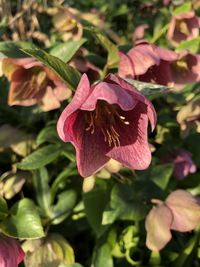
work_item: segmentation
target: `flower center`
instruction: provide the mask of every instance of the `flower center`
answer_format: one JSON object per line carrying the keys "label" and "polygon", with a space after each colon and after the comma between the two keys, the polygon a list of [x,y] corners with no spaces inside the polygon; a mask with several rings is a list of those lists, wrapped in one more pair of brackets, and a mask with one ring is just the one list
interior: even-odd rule
{"label": "flower center", "polygon": [[177,30],[181,32],[182,34],[186,35],[186,36],[190,34],[190,33],[187,23],[184,21],[178,21],[177,23],[177,27],[176,25]]}
{"label": "flower center", "polygon": [[104,101],[98,101],[96,107],[97,108],[93,111],[87,111],[85,114],[85,119],[87,126],[88,127],[84,130],[91,132],[89,133],[93,134],[97,128],[100,129],[104,137],[104,142],[108,143],[109,147],[113,146],[117,147],[120,146],[120,135],[116,129],[116,126],[120,123],[124,125],[129,125],[130,123],[126,119],[126,118],[119,113],[120,108],[116,105],[111,105]]}
{"label": "flower center", "polygon": [[187,61],[183,59],[179,60],[176,60],[178,61],[172,63],[172,68],[176,71],[183,74],[186,73],[187,73],[188,67]]}

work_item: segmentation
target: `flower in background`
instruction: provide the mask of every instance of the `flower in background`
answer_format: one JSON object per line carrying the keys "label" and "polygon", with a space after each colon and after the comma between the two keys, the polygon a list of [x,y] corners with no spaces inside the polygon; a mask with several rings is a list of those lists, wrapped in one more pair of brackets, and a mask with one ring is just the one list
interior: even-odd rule
{"label": "flower in background", "polygon": [[154,129],[156,122],[156,113],[150,101],[132,86],[119,77],[112,74],[108,75],[104,80],[91,86],[88,79],[87,75],[83,74],[73,99],[69,105],[65,109],[62,113],[58,121],[57,128],[60,138],[65,142],[70,142],[75,146],[78,170],[80,174],[84,177],[90,176],[98,171],[112,158],[118,161],[124,165],[132,169],[144,169],[148,167],[151,161],[151,154],[148,143],[147,137],[148,119],[151,123],[152,129]]}
{"label": "flower in background", "polygon": [[178,44],[182,41],[188,40],[191,40],[199,36],[200,20],[200,18],[196,16],[194,11],[190,11],[190,12],[183,13],[173,16],[170,22],[168,30],[167,35],[168,40],[175,46],[180,45]]}
{"label": "flower in background", "polygon": [[200,133],[200,99],[196,99],[189,102],[185,105],[181,107],[181,108],[177,114],[177,121],[180,125],[181,131],[181,136],[183,137],[187,137],[190,132],[190,131],[193,127],[196,131],[196,132]]}
{"label": "flower in background", "polygon": [[152,44],[146,43],[148,42],[141,41],[126,54],[120,52],[119,75],[123,78],[130,78],[145,82],[155,83],[172,87],[172,86],[176,89],[182,89],[187,83],[191,83],[200,81],[200,75],[199,71],[200,67],[200,55],[193,54],[187,51],[183,51],[179,53],[176,53],[167,49],[158,47]]}
{"label": "flower in background", "polygon": [[180,180],[184,179],[186,177],[191,173],[195,173],[196,171],[196,166],[192,160],[192,154],[189,152],[184,150],[181,150],[177,151],[173,160],[174,166],[173,174],[175,178],[179,179]]}
{"label": "flower in background", "polygon": [[75,68],[76,69],[81,73],[86,73],[90,81],[93,81],[91,82],[98,80],[100,77],[101,70],[97,67],[91,63],[89,61],[87,58],[88,51],[86,49],[82,48],[78,50],[78,51],[72,59],[71,61],[70,59],[69,65]]}
{"label": "flower in background", "polygon": [[30,106],[35,104],[39,104],[43,111],[49,111],[60,107],[60,102],[70,97],[71,95],[71,90],[59,79],[55,73],[39,62],[34,59],[30,58],[25,58],[17,59],[7,58],[3,59],[3,63],[2,67],[4,75],[7,77],[10,82],[10,86],[8,99],[8,103],[10,106],[15,105],[26,106]]}
{"label": "flower in background", "polygon": [[144,24],[140,25],[136,27],[134,32],[132,36],[132,39],[134,43],[136,41],[144,38],[145,30],[149,28],[149,25],[147,24]]}
{"label": "flower in background", "polygon": [[192,194],[186,191],[182,190],[176,190],[170,194],[164,202],[156,199],[152,199],[152,203],[158,204],[154,207],[153,207],[147,216],[145,222],[145,226],[147,233],[146,244],[148,248],[154,251],[159,251],[171,240],[172,236],[170,230],[175,230],[181,232],[186,232],[194,230],[200,223],[200,206],[196,198],[192,196]]}
{"label": "flower in background", "polygon": [[200,55],[193,54],[187,51],[183,51],[178,54],[178,59],[171,64],[171,76],[174,83],[174,88],[177,89],[182,89],[186,84],[190,83],[199,82],[200,80]]}
{"label": "flower in background", "polygon": [[24,257],[24,253],[20,246],[20,243],[15,239],[0,234],[0,266],[3,267],[17,267],[20,262],[22,262],[22,261]]}
{"label": "flower in background", "polygon": [[52,20],[56,31],[59,33],[63,40],[63,41],[74,40],[80,40],[83,34],[83,27],[79,21],[80,12],[76,9],[72,8],[58,8],[57,12],[54,15]]}
{"label": "flower in background", "polygon": [[191,173],[195,173],[196,171],[196,166],[193,161],[192,159],[192,155],[189,151],[183,150],[177,150],[166,156],[165,157],[163,160],[164,163],[172,163],[173,165],[173,175],[176,179],[181,180],[185,178]]}
{"label": "flower in background", "polygon": [[163,85],[167,85],[169,86],[173,84],[170,65],[173,62],[178,59],[178,54],[174,52],[167,49],[158,47],[154,45],[144,41],[140,41],[126,54],[120,52],[119,75],[123,78],[133,78],[144,82],[148,82],[155,83]]}

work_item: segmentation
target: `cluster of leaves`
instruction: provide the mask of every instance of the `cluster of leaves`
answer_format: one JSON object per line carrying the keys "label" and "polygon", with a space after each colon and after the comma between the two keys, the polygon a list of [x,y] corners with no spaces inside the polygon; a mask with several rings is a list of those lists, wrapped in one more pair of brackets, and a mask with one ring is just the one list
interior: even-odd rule
{"label": "cluster of leaves", "polygon": [[[9,107],[7,103],[9,88],[9,83],[3,75],[0,79],[0,159],[1,167],[0,194],[0,232],[8,236],[19,239],[26,254],[24,261],[20,266],[53,267],[71,267],[92,266],[96,267],[141,266],[199,266],[200,241],[199,230],[187,234],[173,233],[173,239],[162,252],[152,252],[145,247],[146,236],[144,220],[152,206],[150,202],[152,198],[165,199],[170,192],[178,188],[185,189],[198,196],[200,192],[199,182],[200,152],[198,147],[200,135],[192,128],[185,138],[181,137],[181,127],[177,121],[177,113],[183,109],[181,119],[188,114],[191,101],[199,101],[199,83],[186,85],[181,91],[170,91],[164,86],[157,85],[131,80],[135,87],[153,101],[158,119],[156,130],[150,137],[153,154],[152,164],[147,170],[134,172],[124,167],[112,174],[104,170],[95,177],[95,184],[92,190],[83,190],[83,179],[79,176],[76,166],[75,151],[71,144],[62,142],[57,135],[56,126],[59,115],[70,99],[64,102],[59,110],[44,112],[38,106],[24,107]],[[99,27],[83,17],[80,22],[83,27],[83,36],[77,40],[71,39],[63,42],[61,33],[57,32],[51,19],[51,10],[57,7],[56,1],[37,1],[37,6],[31,8],[32,20],[37,14],[39,23],[40,35],[23,35],[22,26],[28,20],[26,7],[18,14],[19,7],[10,1],[11,8],[15,19],[9,22],[9,15],[3,14],[0,29],[2,36],[0,44],[0,57],[19,58],[31,56],[55,72],[58,77],[74,92],[80,79],[80,71],[68,64],[82,47],[88,50],[86,58],[100,69],[100,75],[103,79],[108,72],[116,72],[119,62],[119,50],[127,51],[132,46],[131,37],[134,30],[140,24],[148,24],[149,28],[145,33],[146,39],[159,45],[169,47],[165,35],[169,25],[169,18],[173,14],[191,10],[192,5],[191,1],[171,1],[170,6],[164,6],[162,1],[125,1],[97,1],[64,1],[62,8],[66,3],[87,13],[92,7],[99,11],[105,24]],[[183,180],[176,180],[173,174],[174,163],[163,160],[174,148],[178,149],[189,150],[197,167],[196,173],[190,174]],[[175,50],[179,51],[186,48],[194,53],[198,52],[200,38],[184,41]],[[13,33],[15,29],[18,34],[17,39]]]}

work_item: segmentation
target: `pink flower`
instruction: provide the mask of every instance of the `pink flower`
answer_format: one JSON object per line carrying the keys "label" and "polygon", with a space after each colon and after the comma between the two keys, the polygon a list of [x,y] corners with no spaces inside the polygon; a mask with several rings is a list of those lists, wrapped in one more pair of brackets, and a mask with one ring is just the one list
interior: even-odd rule
{"label": "pink flower", "polygon": [[63,82],[58,78],[56,74],[36,60],[31,58],[15,59],[7,58],[3,60],[3,72],[10,82],[10,87],[8,99],[8,103],[11,107],[13,105],[30,106],[35,104],[39,104],[44,111],[52,110],[60,107],[60,102],[68,98],[71,94],[71,90],[69,90]]}
{"label": "pink flower", "polygon": [[178,89],[182,89],[187,83],[192,83],[200,81],[200,55],[193,54],[187,51],[183,51],[178,55],[178,59],[171,64],[171,76],[174,83],[174,87]]}
{"label": "pink flower", "polygon": [[191,173],[195,173],[196,171],[196,166],[193,162],[192,159],[192,155],[190,152],[182,150],[181,150],[177,152],[175,157],[173,160],[174,165],[174,169],[173,173],[174,177],[180,180],[185,178],[186,177]]}
{"label": "pink flower", "polygon": [[200,206],[196,198],[192,196],[189,192],[182,190],[176,190],[169,195],[165,201],[165,202],[155,199],[152,200],[152,202],[158,205],[152,209],[146,217],[145,226],[147,234],[146,244],[148,248],[154,251],[159,251],[171,240],[172,236],[170,230],[175,230],[180,232],[184,232],[191,231],[199,225],[200,221]]}
{"label": "pink flower", "polygon": [[86,55],[87,57],[88,52],[86,49],[82,48],[78,50],[78,51],[72,59],[69,64],[71,66],[78,70],[81,74],[86,73],[90,81],[95,81],[99,79],[100,77],[100,73],[101,73],[100,69],[88,61]]}
{"label": "pink flower", "polygon": [[127,54],[120,52],[119,75],[124,78],[133,78],[141,81],[155,83],[165,85],[171,85],[173,81],[172,80],[170,65],[170,63],[178,59],[178,55],[174,52],[167,49],[161,48],[149,43],[145,42],[139,42],[136,46],[131,49]]}
{"label": "pink flower", "polygon": [[16,240],[12,238],[5,236],[1,234],[0,237],[0,266],[3,267],[17,267],[19,263],[23,260],[24,254],[24,253],[20,246],[20,243]]}
{"label": "pink flower", "polygon": [[119,75],[123,78],[133,78],[140,81],[160,84],[162,85],[173,86],[177,89],[183,88],[187,83],[191,83],[200,81],[200,75],[199,71],[200,67],[200,55],[196,55],[191,53],[187,51],[183,51],[179,53],[176,53],[167,49],[161,48],[146,42],[139,42],[136,46],[131,49],[127,54],[120,52]]}
{"label": "pink flower", "polygon": [[167,34],[167,37],[170,42],[175,46],[177,46],[181,41],[190,40],[191,40],[199,36],[200,19],[196,16],[194,11],[189,11],[191,12],[182,13],[172,17]]}
{"label": "pink flower", "polygon": [[136,27],[134,32],[132,36],[133,43],[134,42],[137,40],[141,40],[140,39],[144,38],[145,30],[149,28],[149,25],[147,24],[144,24],[140,25]]}
{"label": "pink flower", "polygon": [[65,108],[58,121],[57,128],[60,138],[65,142],[70,142],[75,146],[78,169],[81,175],[84,177],[90,176],[99,170],[112,158],[118,161],[128,167],[134,169],[144,169],[149,166],[151,159],[151,153],[148,144],[147,135],[148,119],[151,123],[152,129],[155,127],[156,119],[156,113],[151,103],[139,92],[132,86],[119,77],[112,74],[108,75],[104,80],[91,86],[85,73],[81,79],[73,99],[69,105]]}

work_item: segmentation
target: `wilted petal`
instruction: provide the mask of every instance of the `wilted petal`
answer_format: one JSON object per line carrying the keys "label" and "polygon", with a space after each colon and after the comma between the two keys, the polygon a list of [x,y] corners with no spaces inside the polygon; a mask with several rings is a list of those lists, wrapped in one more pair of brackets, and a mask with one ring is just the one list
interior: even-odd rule
{"label": "wilted petal", "polygon": [[173,218],[172,212],[170,210],[167,206],[163,204],[159,204],[158,206],[153,208],[146,217],[145,226],[147,233],[147,235],[146,244],[148,248],[154,251],[158,251],[162,249],[170,240],[171,238],[171,234],[170,229]]}
{"label": "wilted petal", "polygon": [[60,107],[60,103],[56,97],[53,90],[49,85],[46,89],[46,91],[42,99],[41,103],[41,107],[43,111],[48,111],[56,109]]}
{"label": "wilted petal", "polygon": [[197,201],[192,195],[192,194],[186,191],[182,190],[176,190],[169,195],[165,202],[168,207],[169,207],[173,214],[173,221],[171,227],[171,229],[176,230],[182,232],[190,231],[196,228],[200,223],[200,206]]}

